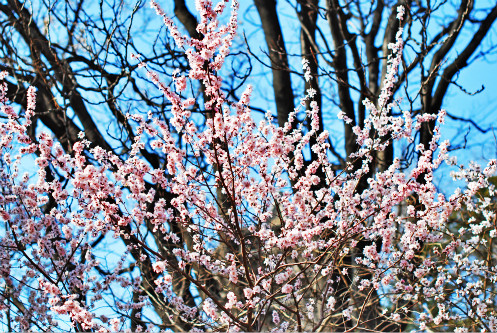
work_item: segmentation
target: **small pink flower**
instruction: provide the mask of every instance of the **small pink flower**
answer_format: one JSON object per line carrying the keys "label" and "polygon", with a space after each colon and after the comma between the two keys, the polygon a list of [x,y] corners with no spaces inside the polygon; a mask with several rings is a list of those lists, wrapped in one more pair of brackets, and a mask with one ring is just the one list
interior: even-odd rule
{"label": "small pink flower", "polygon": [[286,294],[288,294],[292,292],[293,288],[293,286],[289,284],[285,284],[282,288],[281,291]]}

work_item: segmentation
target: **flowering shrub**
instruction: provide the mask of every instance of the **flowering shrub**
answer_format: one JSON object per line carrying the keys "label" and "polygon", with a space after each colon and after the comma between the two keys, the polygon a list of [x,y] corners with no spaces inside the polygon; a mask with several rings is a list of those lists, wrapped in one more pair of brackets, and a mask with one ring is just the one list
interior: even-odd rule
{"label": "flowering shrub", "polygon": [[[330,164],[326,131],[319,132],[317,103],[310,102],[311,110],[301,109],[314,96],[311,89],[283,127],[275,126],[270,112],[257,124],[248,109],[253,88],[247,87],[239,101],[230,101],[220,88],[223,80],[219,74],[236,33],[238,3],[232,0],[230,21],[224,26],[218,19],[226,3],[196,2],[201,19],[197,29],[202,39],[184,37],[156,3],[152,2],[179,47],[185,47],[190,67],[187,73],[176,73],[173,87],[166,86],[156,74],[143,68],[171,103],[169,123],[138,115],[128,116],[140,125],[128,155],[120,157],[81,138],[68,153],[47,132],[31,137],[28,130],[35,110],[35,90],[28,90],[28,107],[21,116],[6,101],[6,85],[1,85],[0,97],[5,121],[0,124],[1,187],[0,214],[5,226],[0,243],[0,277],[3,289],[0,306],[5,316],[13,311],[16,328],[43,330],[73,327],[77,330],[115,331],[132,327],[138,330],[164,329],[181,323],[183,330],[302,331],[373,328],[378,330],[419,329],[497,330],[494,288],[497,273],[493,255],[493,240],[496,236],[495,189],[488,181],[497,166],[494,160],[483,170],[474,164],[453,174],[467,186],[447,197],[433,185],[433,173],[449,160],[448,142],[438,142],[445,114],[412,116],[407,110],[399,117],[389,116],[388,109],[396,107],[391,91],[401,59],[403,30],[399,30],[396,43],[391,45],[387,78],[379,102],[363,101],[370,114],[363,127],[355,127],[359,150],[349,157],[348,169],[338,171]],[[414,140],[414,134],[423,123],[437,118],[437,125],[429,147],[418,145],[419,159],[409,170],[403,170],[399,158],[384,172],[372,171],[373,153],[401,140]],[[181,95],[192,80],[203,85],[206,125],[200,128],[191,116],[194,100]],[[139,155],[149,138],[151,148],[165,155],[166,164],[153,169]],[[24,155],[36,154],[37,179],[21,173]],[[451,226],[461,210],[473,214],[457,232]],[[302,130],[295,119],[303,112],[312,124],[310,130]],[[103,268],[101,255],[117,255],[115,262]],[[317,158],[309,162],[304,158],[309,147]],[[111,249],[112,238],[124,244]],[[185,144],[181,147],[174,138],[180,134]],[[404,8],[399,8],[398,20],[403,18]]]}

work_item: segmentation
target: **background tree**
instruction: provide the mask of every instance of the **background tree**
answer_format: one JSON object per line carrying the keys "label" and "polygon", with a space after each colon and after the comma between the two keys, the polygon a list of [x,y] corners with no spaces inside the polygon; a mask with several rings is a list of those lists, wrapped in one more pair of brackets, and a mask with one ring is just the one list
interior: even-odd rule
{"label": "background tree", "polygon": [[[263,218],[232,224],[239,205],[227,179],[236,179],[233,175],[220,176],[237,163],[223,155],[232,150],[229,139],[216,136],[209,148],[192,146],[192,130],[183,128],[176,115],[178,105],[171,95],[162,95],[153,85],[169,78],[190,106],[193,122],[201,131],[210,129],[223,105],[236,106],[253,59],[251,54],[232,52],[228,74],[210,63],[216,62],[204,53],[205,64],[196,64],[188,47],[209,52],[204,45],[178,39],[178,31],[165,19],[168,30],[157,35],[147,23],[153,17],[141,1],[128,8],[123,3],[41,2],[31,5],[11,0],[2,3],[2,69],[9,73],[7,97],[29,111],[28,84],[37,88],[37,105],[26,130],[32,142],[39,142],[41,148],[50,139],[37,136],[41,128],[48,128],[62,147],[55,152],[87,161],[70,172],[39,150],[29,150],[48,160],[38,176],[52,185],[42,209],[43,221],[51,221],[43,231],[47,253],[53,256],[53,270],[45,277],[50,285],[61,283],[77,302],[62,306],[60,312],[71,313],[77,331],[92,327],[84,313],[102,297],[120,318],[129,318],[125,325],[133,330],[148,323],[177,330],[225,326],[207,321],[195,310],[202,301],[206,314],[225,298],[251,301],[255,281],[249,272],[264,261],[297,267],[299,282],[309,286],[306,296],[289,302],[291,292],[269,298],[263,312],[246,305],[231,311],[230,324],[245,330],[263,330],[286,321],[298,329],[344,329],[355,327],[370,329],[395,330],[406,326],[391,326],[398,321],[407,324],[418,319],[414,313],[401,310],[424,304],[418,300],[396,301],[384,309],[402,317],[383,317],[380,299],[384,294],[356,283],[373,280],[375,271],[357,263],[367,249],[386,247],[377,235],[369,238],[370,218],[360,217],[362,228],[339,238],[331,227],[321,239],[339,250],[321,252],[324,263],[308,274],[299,252],[293,253],[260,253],[257,243],[265,227],[264,218],[270,219],[276,236],[284,236],[291,226],[283,226],[288,217],[277,197],[261,199]],[[315,112],[303,119],[293,112],[301,94],[296,88],[301,70],[292,68],[275,1],[255,1],[267,44],[269,60],[257,59],[271,65],[278,124],[283,127],[292,116],[299,119],[288,124],[294,129],[304,123],[303,139],[285,133],[285,138],[295,143],[291,152],[270,153],[266,159],[282,156],[296,193],[312,193],[295,189],[300,180],[316,174],[318,181],[311,181],[313,194],[330,187],[330,182],[361,179],[352,189],[329,193],[338,204],[356,196],[365,197],[371,194],[370,181],[376,172],[388,173],[396,155],[408,161],[418,142],[428,151],[434,138],[436,117],[449,88],[458,72],[474,59],[488,52],[480,47],[497,16],[497,7],[475,8],[472,1],[457,3],[458,10],[449,13],[454,4],[361,2],[305,1],[294,2],[295,16],[301,23],[301,52],[296,57],[306,60],[307,76],[303,89],[313,89],[312,98],[304,98],[302,103]],[[98,226],[87,241],[70,244],[70,237],[54,230],[64,230],[64,214],[81,214],[54,189],[71,189],[78,168],[91,172],[115,173],[125,192],[129,190],[143,215],[122,211],[126,206],[115,193],[101,201],[98,209],[78,198],[82,211],[103,210],[107,226]],[[212,192],[214,208],[225,223],[221,230],[195,232],[184,219],[197,198],[190,198],[185,209],[177,188],[165,184],[179,182],[170,169],[164,178],[146,176],[145,165],[154,170],[166,170],[178,154],[205,175],[204,183]],[[419,134],[406,151],[395,152],[390,131],[375,132],[382,127],[372,126],[369,135],[387,144],[383,150],[376,145],[370,154],[360,154],[359,131],[366,132],[367,118],[401,92],[406,94],[411,117],[421,115]],[[19,316],[20,328],[51,327],[51,319],[43,315],[46,308],[29,308],[30,298],[22,286],[32,286],[32,272],[12,280],[9,272],[2,293],[7,324],[12,316]],[[324,115],[334,112],[322,88],[327,80],[332,82],[344,124],[344,148],[327,138],[334,165],[327,165],[318,147],[308,155],[309,147],[323,145]],[[201,17],[192,16],[184,1],[174,1],[174,15],[193,39],[210,38],[204,24],[216,19],[205,2],[196,2]],[[226,273],[203,268],[201,263],[182,259],[181,250],[193,252],[212,245],[206,256],[246,271],[237,288]],[[397,82],[392,81],[387,70],[389,45],[397,45],[396,33],[402,25],[407,48]],[[37,239],[15,240],[16,228],[7,222],[5,234],[13,238],[3,246],[14,249],[5,262],[20,258],[41,275],[24,248],[35,245]],[[109,244],[108,228],[121,238],[120,244],[127,247],[117,268],[110,258],[103,266],[96,259]],[[168,137],[161,136],[169,150],[152,142],[156,133],[140,118],[126,115],[151,112],[149,118],[171,129]],[[16,173],[6,160],[4,197],[20,197],[8,178]],[[85,270],[98,277],[99,288],[83,283]],[[130,295],[119,295],[111,284],[119,280],[126,288]],[[157,287],[158,279],[171,278],[171,292]],[[421,201],[416,193],[416,209],[428,213],[434,209]],[[81,130],[90,143],[75,150]],[[135,160],[142,164],[131,172],[120,168]],[[161,276],[160,262],[168,262],[170,275]],[[400,4],[407,10],[403,22],[397,19]],[[329,171],[345,172],[345,179],[330,177]],[[188,73],[192,80],[186,88],[180,73]],[[207,79],[224,76],[220,88]],[[284,138],[275,128],[266,139]],[[317,278],[328,265],[334,268],[323,279]],[[278,320],[278,309],[284,309],[290,318]],[[419,183],[425,182],[429,170],[418,173]],[[37,296],[40,304],[48,302],[48,296]],[[174,46],[170,37],[187,44]],[[266,318],[272,310],[277,311],[272,321]],[[422,253],[422,241],[416,250],[418,258]],[[273,292],[291,288],[286,283]],[[361,102],[368,98],[372,104],[369,108]],[[64,280],[65,273],[77,278]],[[464,31],[475,33],[464,39]],[[326,217],[315,217],[318,225]],[[171,147],[185,150],[184,156]],[[353,215],[362,210],[359,202]],[[84,219],[101,219],[97,214]],[[112,125],[102,126],[105,118]],[[228,296],[227,284],[234,292]],[[241,109],[249,104],[242,99]],[[325,313],[328,305],[334,314]],[[264,169],[255,173],[264,177]],[[410,264],[422,265],[422,259]],[[71,251],[59,250],[70,245]],[[162,225],[157,225],[159,211]]]}

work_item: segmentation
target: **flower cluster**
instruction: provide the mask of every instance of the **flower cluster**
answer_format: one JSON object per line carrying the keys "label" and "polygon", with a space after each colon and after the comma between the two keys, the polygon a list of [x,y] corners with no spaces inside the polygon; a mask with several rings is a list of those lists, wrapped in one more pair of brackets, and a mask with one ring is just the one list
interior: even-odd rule
{"label": "flower cluster", "polygon": [[[496,232],[495,187],[488,181],[497,168],[496,160],[483,169],[473,164],[454,173],[453,177],[466,182],[466,188],[446,197],[433,183],[433,174],[448,158],[448,142],[440,142],[440,127],[435,127],[430,147],[418,146],[419,158],[409,170],[403,170],[398,158],[383,172],[370,173],[371,151],[386,149],[382,138],[390,133],[390,140],[413,139],[413,134],[425,121],[443,122],[444,112],[412,118],[407,111],[400,117],[387,116],[394,106],[392,90],[402,57],[402,29],[396,37],[378,104],[365,100],[369,116],[362,127],[354,128],[360,148],[351,158],[363,160],[362,168],[336,172],[329,158],[328,132],[319,133],[318,105],[312,101],[313,91],[309,91],[283,128],[274,124],[271,114],[256,124],[249,107],[253,87],[248,86],[238,101],[230,100],[222,91],[223,77],[219,74],[236,34],[238,3],[233,0],[227,25],[220,24],[225,2],[195,1],[200,15],[197,39],[184,36],[154,1],[153,6],[162,17],[178,47],[184,47],[190,65],[188,75],[175,74],[172,88],[162,83],[158,73],[147,72],[170,103],[169,122],[139,115],[127,115],[137,126],[137,134],[124,157],[91,145],[82,135],[68,153],[46,132],[30,138],[28,128],[35,111],[35,90],[28,89],[28,107],[22,118],[6,101],[6,85],[0,85],[0,101],[5,119],[0,125],[0,158],[5,168],[1,168],[0,217],[6,228],[0,242],[0,280],[6,291],[0,296],[2,311],[10,297],[27,301],[26,315],[16,319],[22,329],[29,329],[34,321],[44,329],[58,328],[54,315],[81,330],[120,330],[122,314],[154,308],[165,328],[175,320],[194,330],[316,330],[340,321],[355,321],[360,328],[362,309],[371,306],[362,294],[382,296],[389,305],[380,317],[389,322],[403,321],[423,329],[472,321],[475,325],[495,329],[494,294],[487,286],[497,281],[497,267],[480,253],[491,253]],[[200,81],[206,96],[203,105],[206,126],[197,126],[190,110],[196,101],[181,96],[190,81]],[[37,180],[19,174],[19,164],[25,154],[36,154]],[[164,159],[159,167],[151,166],[140,156],[147,143]],[[113,302],[113,318],[108,319],[101,309],[118,291],[126,290],[125,302]],[[294,124],[300,111],[312,121],[310,130],[304,131]],[[99,254],[117,255],[114,264],[104,268]],[[304,158],[309,147],[318,158],[311,162]],[[114,249],[100,245],[103,241],[120,243]],[[367,187],[358,192],[358,184],[366,177]],[[344,301],[355,296],[360,305]],[[402,19],[405,9],[399,6],[398,19]],[[300,110],[311,99],[310,110]],[[302,64],[309,80],[308,64]],[[132,273],[135,266],[142,276]]]}

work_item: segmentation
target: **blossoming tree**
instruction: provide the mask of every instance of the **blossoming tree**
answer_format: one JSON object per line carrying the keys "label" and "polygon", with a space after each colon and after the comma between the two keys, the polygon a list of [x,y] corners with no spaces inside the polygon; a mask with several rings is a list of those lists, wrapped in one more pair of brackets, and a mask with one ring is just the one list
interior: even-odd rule
{"label": "blossoming tree", "polygon": [[[497,277],[493,240],[496,236],[495,188],[488,180],[497,168],[496,160],[485,166],[454,167],[454,176],[466,185],[449,196],[439,191],[433,183],[433,173],[445,164],[454,165],[448,154],[449,143],[441,140],[440,128],[446,112],[413,116],[406,110],[397,118],[389,111],[402,108],[391,98],[402,55],[403,43],[401,26],[390,46],[385,79],[378,102],[363,100],[368,115],[362,126],[354,126],[357,150],[348,156],[346,166],[338,171],[331,163],[327,131],[321,131],[314,88],[310,87],[283,126],[276,125],[270,112],[262,121],[254,121],[249,107],[253,89],[248,85],[239,100],[234,100],[221,90],[223,79],[221,72],[237,30],[238,2],[231,1],[231,14],[225,24],[220,18],[227,1],[213,5],[210,1],[196,1],[200,17],[196,38],[184,36],[154,1],[153,5],[178,45],[186,50],[189,67],[187,72],[176,72],[170,87],[144,63],[140,65],[172,105],[166,122],[156,117],[129,113],[126,117],[137,124],[131,149],[120,156],[80,136],[68,151],[48,133],[30,131],[37,101],[35,88],[28,89],[24,112],[18,112],[6,99],[8,87],[3,73],[0,95],[4,120],[0,125],[1,188],[0,213],[3,225],[0,242],[0,309],[9,329],[99,331],[174,329],[198,331],[299,331],[439,329],[497,330],[494,287]],[[400,141],[414,142],[417,129],[436,120],[430,142],[417,144],[418,159],[406,170],[397,158],[384,170],[372,170],[375,155]],[[199,107],[188,92],[188,86],[201,86],[204,100],[200,112],[206,123],[200,127],[193,109]],[[143,157],[147,145],[163,158],[164,164],[152,165]],[[471,213],[462,230],[452,229],[453,218]],[[26,164],[28,157],[36,156],[34,178]],[[302,61],[307,81],[312,79],[309,61]],[[406,8],[398,7],[395,19],[402,21]],[[309,128],[298,125],[302,115],[310,122]],[[314,157],[310,162],[306,156],[310,148]],[[352,120],[345,114],[340,115],[346,123]]]}

